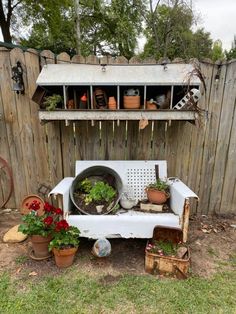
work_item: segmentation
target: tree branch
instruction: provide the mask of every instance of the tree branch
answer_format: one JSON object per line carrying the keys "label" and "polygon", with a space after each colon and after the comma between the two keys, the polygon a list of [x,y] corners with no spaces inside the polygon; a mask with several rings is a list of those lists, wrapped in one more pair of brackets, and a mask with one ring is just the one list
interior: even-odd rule
{"label": "tree branch", "polygon": [[8,0],[8,9],[7,18],[7,22],[10,26],[10,22],[12,15],[12,14],[14,10],[23,0],[20,0],[13,5],[12,4],[12,0]]}
{"label": "tree branch", "polygon": [[0,25],[2,25],[6,20],[3,8],[3,5],[2,0],[0,2]]}
{"label": "tree branch", "polygon": [[22,4],[23,0],[19,0],[16,4],[12,6],[12,12],[21,2]]}

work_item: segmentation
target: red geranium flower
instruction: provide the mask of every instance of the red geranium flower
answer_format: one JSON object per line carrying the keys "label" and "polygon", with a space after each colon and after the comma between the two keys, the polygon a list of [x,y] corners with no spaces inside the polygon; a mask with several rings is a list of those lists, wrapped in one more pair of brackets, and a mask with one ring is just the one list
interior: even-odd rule
{"label": "red geranium flower", "polygon": [[55,231],[57,232],[60,232],[62,230],[67,230],[69,229],[69,225],[66,220],[62,220],[56,223]]}
{"label": "red geranium flower", "polygon": [[49,216],[47,217],[43,220],[43,221],[45,225],[50,226],[53,222],[53,217]]}
{"label": "red geranium flower", "polygon": [[46,202],[45,201],[44,207],[44,211],[47,212],[52,212],[54,208],[52,205]]}
{"label": "red geranium flower", "polygon": [[29,206],[28,208],[32,210],[36,211],[40,209],[40,202],[37,202],[35,199]]}
{"label": "red geranium flower", "polygon": [[54,212],[58,215],[62,215],[63,213],[63,212],[60,208],[56,208],[55,210],[54,208]]}

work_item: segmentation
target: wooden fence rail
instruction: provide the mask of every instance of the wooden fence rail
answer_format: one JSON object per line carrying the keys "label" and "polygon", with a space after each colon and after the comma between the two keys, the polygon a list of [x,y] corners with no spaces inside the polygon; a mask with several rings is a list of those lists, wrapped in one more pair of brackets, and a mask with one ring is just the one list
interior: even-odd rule
{"label": "wooden fence rail", "polygon": [[[65,52],[56,56],[50,51],[44,51],[39,55],[33,48],[25,52],[17,48],[12,50],[0,48],[0,157],[6,160],[12,169],[14,184],[14,190],[12,196],[6,206],[14,208],[19,207],[23,198],[29,194],[37,194],[41,185],[53,187],[65,176],[74,176],[75,160],[137,160],[166,159],[168,163],[168,176],[178,176],[200,196],[199,206],[194,210],[200,213],[236,213],[236,114],[235,110],[236,94],[236,62],[227,63],[219,65],[208,62],[201,63],[201,70],[205,77],[207,90],[200,102],[200,107],[205,110],[203,119],[200,127],[181,121],[158,121],[152,122],[143,130],[139,130],[138,121],[122,121],[118,124],[114,121],[96,121],[93,126],[90,121],[78,121],[66,126],[64,122],[54,122],[41,125],[38,116],[38,105],[31,100],[36,86],[35,82],[42,66],[49,63],[87,63],[94,64],[99,63],[99,59],[94,56],[87,57],[75,56],[71,59]],[[25,95],[17,94],[12,90],[11,68],[20,60],[24,73]],[[2,175],[0,170],[0,205],[7,192],[7,178]],[[105,57],[100,63],[128,63],[123,56],[116,59]],[[138,63],[138,59],[132,58],[130,63]],[[147,60],[143,63],[156,63],[152,60]],[[215,80],[217,74],[219,74],[219,80]]]}

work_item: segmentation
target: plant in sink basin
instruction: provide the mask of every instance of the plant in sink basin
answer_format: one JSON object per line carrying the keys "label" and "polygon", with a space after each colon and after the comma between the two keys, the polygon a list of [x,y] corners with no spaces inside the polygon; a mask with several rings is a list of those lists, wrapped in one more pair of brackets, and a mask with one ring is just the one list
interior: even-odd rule
{"label": "plant in sink basin", "polygon": [[60,221],[56,223],[55,230],[54,228],[53,238],[49,245],[49,250],[52,250],[54,255],[56,264],[58,267],[62,267],[62,268],[71,266],[74,260],[75,255],[78,249],[78,248],[80,241],[79,239],[80,231],[77,227],[71,226],[69,225],[67,221],[63,219],[63,220]]}
{"label": "plant in sink basin", "polygon": [[170,196],[169,191],[169,187],[166,181],[160,180],[162,179],[156,179],[158,180],[154,183],[148,185],[145,190],[147,194],[147,199],[148,197],[149,202],[160,205],[165,203]]}
{"label": "plant in sink basin", "polygon": [[93,181],[87,178],[85,178],[85,179],[81,181],[78,187],[78,194],[79,198],[82,202],[80,206],[87,209],[85,210],[93,209],[94,207],[95,213],[101,214],[104,213],[108,208],[109,210],[109,205],[113,206],[114,205],[114,201],[117,196],[117,191],[110,185],[106,182],[102,181]]}

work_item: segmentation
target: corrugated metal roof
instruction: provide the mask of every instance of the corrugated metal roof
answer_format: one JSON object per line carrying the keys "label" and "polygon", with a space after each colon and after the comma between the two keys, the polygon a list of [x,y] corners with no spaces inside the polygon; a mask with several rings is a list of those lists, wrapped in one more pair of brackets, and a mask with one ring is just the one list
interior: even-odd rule
{"label": "corrugated metal roof", "polygon": [[37,80],[37,84],[45,86],[48,85],[121,85],[184,85],[188,84],[188,79],[191,78],[190,81],[191,85],[200,85],[200,81],[198,77],[190,74],[194,68],[189,64],[168,64],[166,71],[162,65],[105,65],[105,71],[102,71],[102,65],[74,64],[49,64],[44,66]]}

